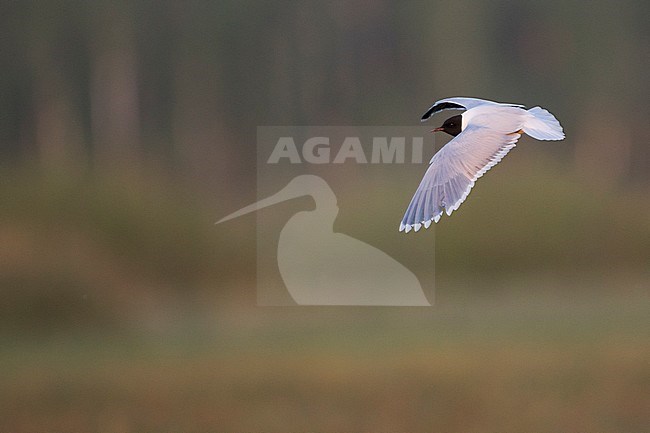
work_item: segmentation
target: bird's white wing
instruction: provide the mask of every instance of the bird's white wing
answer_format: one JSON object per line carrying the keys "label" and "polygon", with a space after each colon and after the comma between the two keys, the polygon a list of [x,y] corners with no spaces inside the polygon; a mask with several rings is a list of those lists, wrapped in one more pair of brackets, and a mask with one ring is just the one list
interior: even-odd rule
{"label": "bird's white wing", "polygon": [[426,229],[430,226],[432,220],[437,223],[444,211],[449,215],[462,204],[470,192],[476,180],[497,163],[514,147],[521,134],[517,132],[507,133],[502,130],[470,125],[435,154],[423,178],[410,203],[400,225],[400,231],[408,232],[412,229],[418,231],[423,224]]}
{"label": "bird's white wing", "polygon": [[438,112],[449,109],[468,110],[478,106],[487,104],[490,105],[501,105],[519,107],[524,107],[521,105],[507,103],[503,104],[493,101],[476,98],[462,97],[453,97],[440,100],[434,103],[423,115],[421,119],[422,122],[426,121],[433,115]]}

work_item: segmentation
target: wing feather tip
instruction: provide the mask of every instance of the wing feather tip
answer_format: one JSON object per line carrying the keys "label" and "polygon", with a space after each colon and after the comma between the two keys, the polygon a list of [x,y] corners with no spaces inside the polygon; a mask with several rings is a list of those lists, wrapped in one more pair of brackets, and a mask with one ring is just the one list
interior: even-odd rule
{"label": "wing feather tip", "polygon": [[415,222],[412,224],[404,223],[400,223],[399,232],[409,233],[412,229],[414,232],[417,232],[423,228],[427,229],[431,226],[432,222],[438,222],[443,212],[426,220],[419,222]]}

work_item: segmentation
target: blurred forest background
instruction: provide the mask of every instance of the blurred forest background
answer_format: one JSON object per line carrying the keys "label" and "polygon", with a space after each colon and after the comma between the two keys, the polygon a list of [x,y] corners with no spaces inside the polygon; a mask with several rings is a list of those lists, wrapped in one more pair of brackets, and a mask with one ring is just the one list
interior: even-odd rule
{"label": "blurred forest background", "polygon": [[[0,0],[0,431],[230,431],[436,431],[635,432],[650,426],[650,353],[647,320],[650,309],[650,3],[645,1],[414,1],[362,0],[346,2],[176,1],[56,1]],[[255,308],[255,244],[253,219],[215,227],[213,221],[255,200],[256,125],[414,125],[433,101],[447,96],[470,96],[547,107],[564,124],[566,141],[542,144],[527,139],[477,185],[483,191],[435,229],[437,296],[435,308]],[[411,184],[354,185],[381,199],[411,194],[423,171],[414,172]],[[395,227],[395,220],[373,219],[371,228]]]}

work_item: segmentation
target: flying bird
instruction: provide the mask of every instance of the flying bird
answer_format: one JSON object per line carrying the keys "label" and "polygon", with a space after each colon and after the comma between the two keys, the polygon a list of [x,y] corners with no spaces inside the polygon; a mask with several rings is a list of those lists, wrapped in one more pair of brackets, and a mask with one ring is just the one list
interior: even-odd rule
{"label": "flying bird", "polygon": [[423,123],[437,112],[450,109],[465,111],[461,114],[450,117],[439,127],[432,130],[432,132],[442,131],[454,137],[434,155],[426,172],[407,209],[400,225],[400,231],[417,231],[423,226],[428,229],[432,221],[437,223],[444,212],[449,216],[464,202],[478,178],[499,162],[513,148],[523,133],[539,140],[562,140],[565,136],[562,127],[556,118],[545,109],[537,106],[527,110],[523,105],[496,102],[474,98],[456,97],[439,100],[433,104],[422,117]]}

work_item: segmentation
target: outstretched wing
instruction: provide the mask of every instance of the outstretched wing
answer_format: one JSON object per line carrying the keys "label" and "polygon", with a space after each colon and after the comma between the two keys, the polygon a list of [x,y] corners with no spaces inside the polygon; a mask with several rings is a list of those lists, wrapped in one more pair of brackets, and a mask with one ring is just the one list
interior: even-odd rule
{"label": "outstretched wing", "polygon": [[449,109],[468,110],[477,106],[486,104],[497,105],[504,105],[518,107],[523,107],[522,105],[516,104],[502,104],[497,102],[475,98],[461,97],[453,97],[440,100],[434,103],[423,115],[421,119],[422,122],[426,121],[433,115],[438,112]]}
{"label": "outstretched wing", "polygon": [[469,194],[477,179],[500,161],[514,147],[521,134],[517,132],[513,133],[506,133],[496,130],[479,126],[468,126],[464,131],[449,142],[434,155],[426,172],[407,209],[400,226],[400,231],[409,232],[412,228],[417,232],[423,224],[426,229],[430,226],[432,220],[437,223],[444,211],[449,215],[461,205]]}

